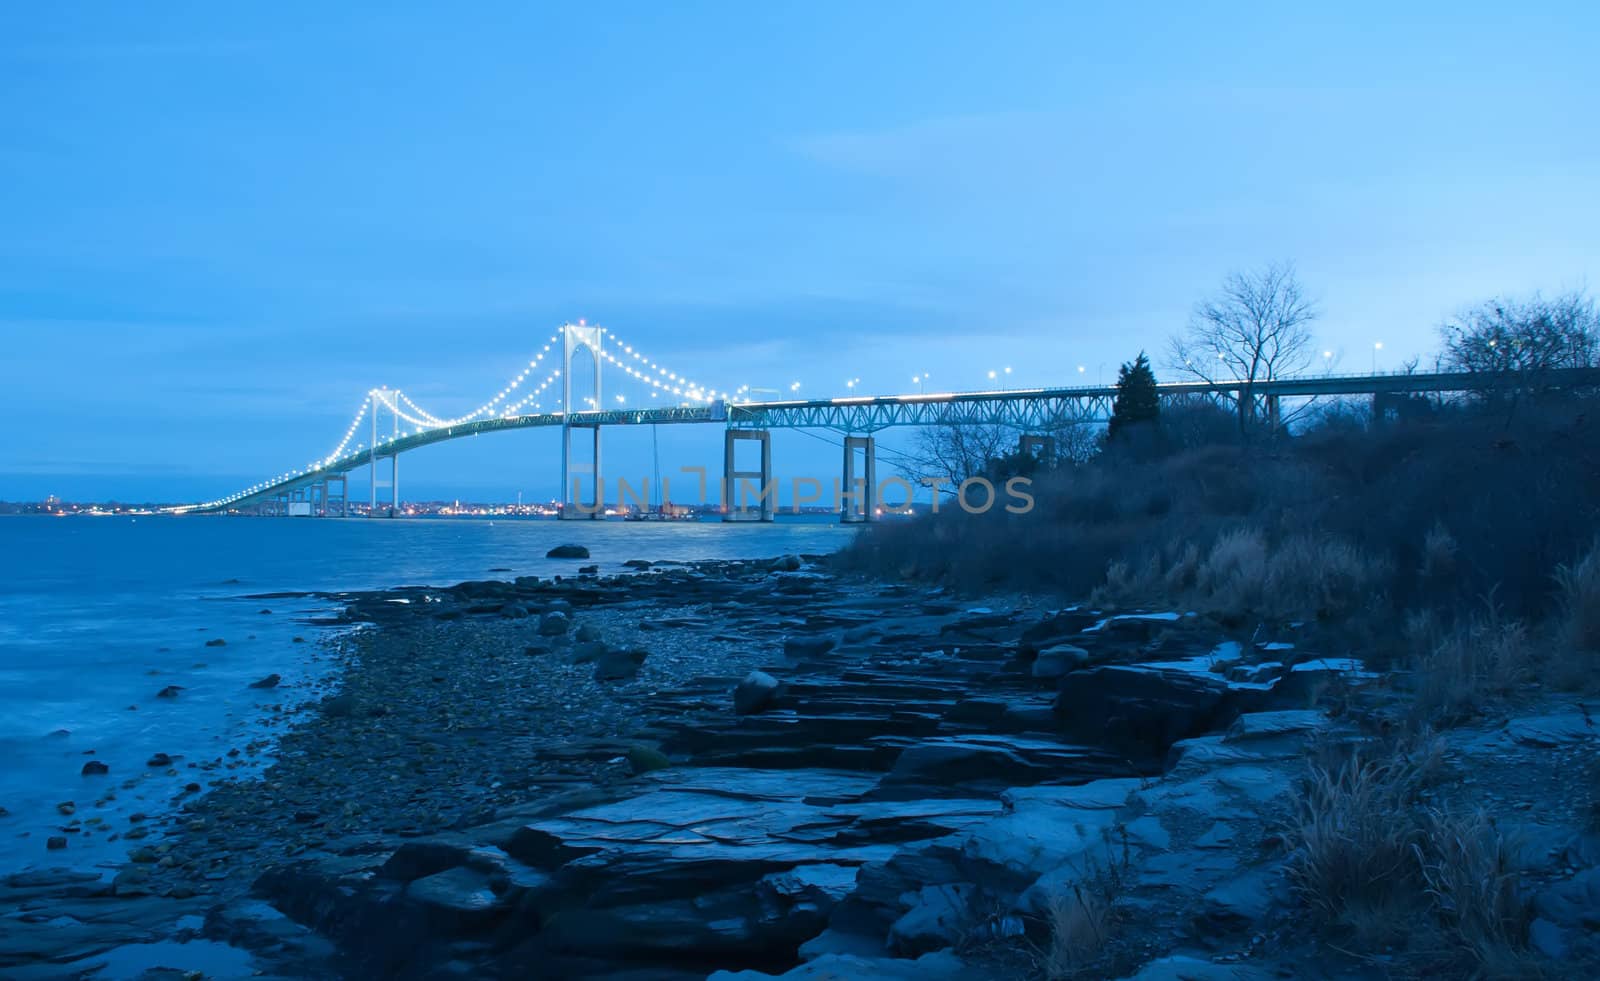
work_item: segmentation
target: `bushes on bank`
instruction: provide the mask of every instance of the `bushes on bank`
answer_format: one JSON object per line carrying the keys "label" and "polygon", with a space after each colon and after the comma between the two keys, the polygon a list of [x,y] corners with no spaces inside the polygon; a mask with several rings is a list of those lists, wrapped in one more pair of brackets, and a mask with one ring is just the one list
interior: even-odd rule
{"label": "bushes on bank", "polygon": [[[948,506],[940,514],[873,527],[840,556],[846,567],[974,589],[1020,588],[1131,603],[1182,603],[1241,616],[1329,619],[1367,612],[1374,622],[1397,623],[1408,610],[1434,610],[1447,621],[1476,612],[1490,593],[1506,618],[1533,623],[1560,613],[1570,625],[1569,644],[1600,650],[1600,558],[1583,565],[1583,553],[1600,532],[1600,418],[1579,402],[1522,412],[1509,424],[1497,414],[1456,409],[1407,423],[1367,430],[1340,424],[1269,444],[1212,443],[1149,456],[1109,451],[1087,465],[1036,477],[1031,513],[970,515]],[[1184,412],[1165,411],[1162,425],[1175,424]]]}

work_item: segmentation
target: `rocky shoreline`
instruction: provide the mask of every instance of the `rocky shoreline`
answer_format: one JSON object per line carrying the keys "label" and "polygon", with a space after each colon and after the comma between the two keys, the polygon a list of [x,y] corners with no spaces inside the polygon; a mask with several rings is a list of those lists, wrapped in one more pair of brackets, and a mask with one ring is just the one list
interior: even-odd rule
{"label": "rocky shoreline", "polygon": [[[275,977],[1045,977],[1066,896],[1103,890],[1110,917],[1135,926],[1099,936],[1084,976],[1153,979],[1301,976],[1312,959],[1325,977],[1384,977],[1384,965],[1329,958],[1295,922],[1279,826],[1312,744],[1325,747],[1383,738],[1384,681],[1354,661],[1292,646],[1303,637],[1249,644],[1203,617],[1165,613],[1114,616],[1009,596],[974,603],[921,587],[839,578],[819,558],[636,565],[634,575],[478,582],[342,596],[349,632],[337,642],[342,684],[278,742],[277,760],[261,777],[221,783],[153,827],[110,885],[69,873],[29,873],[0,879],[0,978],[93,977],[98,964]],[[1543,942],[1552,958],[1588,956],[1589,883],[1600,841],[1563,821],[1585,807],[1547,808],[1538,794],[1588,792],[1552,778],[1592,756],[1592,731],[1579,705],[1547,699],[1523,717],[1454,731],[1438,750],[1459,777],[1439,783],[1440,799],[1478,800],[1487,773],[1505,771],[1506,813],[1527,825],[1530,859],[1541,879]]]}

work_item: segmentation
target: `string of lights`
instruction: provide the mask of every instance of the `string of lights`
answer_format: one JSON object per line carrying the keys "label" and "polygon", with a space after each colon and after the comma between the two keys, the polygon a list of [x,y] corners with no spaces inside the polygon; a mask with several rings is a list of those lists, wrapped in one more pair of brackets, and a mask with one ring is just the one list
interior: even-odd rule
{"label": "string of lights", "polygon": [[[287,471],[230,495],[195,506],[200,509],[224,507],[271,488],[325,470],[345,470],[364,461],[364,456],[409,433],[400,430],[393,435],[380,435],[372,449],[355,439],[369,412],[375,414],[385,408],[396,421],[412,428],[416,434],[456,426],[491,417],[514,419],[530,408],[543,409],[542,397],[561,380],[562,369],[554,369],[536,385],[526,386],[527,381],[562,340],[559,332],[550,337],[532,359],[491,398],[467,414],[448,418],[432,413],[398,389],[374,388],[366,394],[345,433],[330,453],[320,459],[308,462],[304,468]],[[602,359],[650,389],[652,393],[708,403],[720,398],[734,402],[749,391],[747,385],[734,392],[714,390],[665,367],[610,332],[611,348],[598,351]],[[587,403],[598,409],[593,397]]]}
{"label": "string of lights", "polygon": [[[629,375],[656,390],[695,401],[710,402],[717,398],[718,392],[692,381],[685,376],[681,376],[653,360],[608,330],[613,341],[613,346],[620,346],[625,358],[617,358],[610,349],[600,351],[603,358]],[[727,398],[730,393],[722,392],[722,397]]]}
{"label": "string of lights", "polygon": [[402,419],[427,428],[440,428],[459,425],[496,413],[496,408],[520,388],[529,375],[538,368],[560,338],[559,333],[550,337],[532,360],[493,397],[469,413],[452,418],[441,417],[426,410],[401,393],[399,398],[410,410],[409,414],[402,414],[396,409]]}

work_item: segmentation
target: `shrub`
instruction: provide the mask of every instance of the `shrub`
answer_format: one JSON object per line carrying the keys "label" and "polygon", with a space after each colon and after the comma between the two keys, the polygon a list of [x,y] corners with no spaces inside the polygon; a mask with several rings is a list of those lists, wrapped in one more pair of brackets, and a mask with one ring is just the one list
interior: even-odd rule
{"label": "shrub", "polygon": [[1074,867],[1074,877],[1070,887],[1047,896],[1045,914],[1049,942],[1038,958],[1038,966],[1046,978],[1052,981],[1079,976],[1099,958],[1111,936],[1114,925],[1113,905],[1124,890],[1131,859],[1129,844],[1124,833],[1120,857],[1116,856],[1109,834],[1104,841],[1105,860],[1101,861],[1093,852],[1085,852],[1081,865]]}
{"label": "shrub", "polygon": [[1536,960],[1528,954],[1528,929],[1533,915],[1520,887],[1514,846],[1480,810],[1461,818],[1439,810],[1427,810],[1421,817],[1422,841],[1414,850],[1434,916],[1433,926],[1447,952],[1479,976],[1498,978],[1539,977]]}
{"label": "shrub", "polygon": [[[1039,476],[1033,489],[1037,505],[1031,513],[968,515],[949,505],[939,515],[880,524],[859,535],[838,561],[844,567],[980,590],[1017,588],[1118,605],[1184,604],[1239,621],[1246,617],[1315,620],[1362,643],[1366,658],[1411,661],[1415,655],[1389,627],[1407,611],[1430,611],[1445,625],[1472,616],[1482,596],[1493,594],[1505,617],[1534,626],[1555,615],[1563,618],[1561,650],[1600,652],[1600,558],[1573,561],[1573,543],[1593,541],[1600,532],[1600,498],[1592,493],[1593,474],[1600,471],[1600,412],[1586,411],[1588,400],[1541,401],[1513,419],[1443,403],[1428,417],[1373,427],[1319,426],[1303,435],[1265,445],[1198,441],[1190,448],[1151,456],[1110,451],[1088,464]],[[1215,406],[1164,406],[1163,424],[1191,416],[1218,421]],[[1589,675],[1580,657],[1559,666],[1569,678]]]}
{"label": "shrub", "polygon": [[1600,540],[1597,540],[1587,553],[1577,561],[1559,566],[1555,574],[1561,605],[1560,633],[1568,651],[1573,654],[1600,654]]}
{"label": "shrub", "polygon": [[1080,884],[1075,884],[1067,891],[1051,895],[1047,902],[1046,915],[1050,932],[1050,941],[1043,958],[1043,972],[1050,981],[1073,977],[1086,968],[1101,952],[1109,935],[1110,905],[1105,896]]}
{"label": "shrub", "polygon": [[1338,766],[1315,766],[1291,817],[1289,840],[1297,847],[1288,867],[1295,891],[1323,927],[1350,933],[1365,947],[1382,946],[1403,934],[1405,923],[1423,909],[1423,880],[1414,855],[1422,835],[1408,815],[1420,783],[1416,769],[1400,759],[1377,763],[1354,755]]}
{"label": "shrub", "polygon": [[1434,725],[1447,725],[1461,722],[1480,712],[1488,702],[1504,696],[1535,675],[1535,650],[1525,624],[1503,618],[1490,601],[1486,613],[1474,617],[1441,634],[1434,625],[1415,631],[1414,640],[1423,645],[1412,666],[1412,685],[1415,697],[1412,708],[1413,720]]}
{"label": "shrub", "polygon": [[1521,889],[1514,847],[1481,812],[1463,816],[1419,806],[1419,792],[1433,780],[1440,743],[1425,734],[1415,745],[1398,747],[1381,760],[1352,755],[1340,762],[1314,767],[1294,807],[1287,838],[1295,848],[1289,864],[1292,885],[1320,928],[1349,938],[1363,951],[1395,945],[1405,948],[1408,958],[1441,967],[1447,964],[1465,977],[1537,977],[1538,960],[1528,949],[1529,906]]}

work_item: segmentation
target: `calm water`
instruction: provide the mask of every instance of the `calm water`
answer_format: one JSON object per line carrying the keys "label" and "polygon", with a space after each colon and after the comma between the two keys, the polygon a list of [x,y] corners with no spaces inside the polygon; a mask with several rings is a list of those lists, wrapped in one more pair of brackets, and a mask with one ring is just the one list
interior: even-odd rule
{"label": "calm water", "polygon": [[[187,764],[216,758],[259,735],[265,704],[303,701],[326,675],[314,643],[294,644],[293,636],[318,639],[304,620],[321,612],[314,601],[247,600],[250,593],[357,589],[569,572],[579,563],[546,560],[545,551],[563,541],[586,545],[603,572],[618,571],[627,559],[743,558],[835,550],[854,533],[830,521],[793,518],[770,525],[675,522],[662,523],[447,520],[21,517],[0,519],[0,809],[0,873],[26,866],[84,865],[118,860],[130,842],[109,842],[110,831],[127,831],[129,813],[161,811],[186,782],[205,780]],[[67,823],[56,804],[75,801],[78,818],[102,817],[105,829],[70,835],[67,850],[46,852],[46,838]],[[144,765],[158,751],[177,758],[178,777]],[[274,671],[285,679],[277,691],[251,691],[248,683]],[[111,766],[108,776],[81,776],[81,766],[91,757]],[[183,686],[176,700],[154,697],[166,685]],[[206,647],[211,638],[223,638],[227,646]],[[110,791],[116,801],[95,806]]]}

